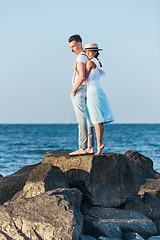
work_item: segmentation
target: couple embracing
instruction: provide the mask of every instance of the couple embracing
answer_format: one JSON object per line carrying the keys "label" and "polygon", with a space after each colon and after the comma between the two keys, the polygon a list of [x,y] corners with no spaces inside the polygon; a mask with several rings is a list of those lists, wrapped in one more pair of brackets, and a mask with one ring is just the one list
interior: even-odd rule
{"label": "couple embracing", "polygon": [[94,154],[94,141],[93,126],[95,127],[95,131],[97,140],[97,150],[96,155],[99,155],[104,147],[103,141],[104,127],[104,123],[108,123],[114,121],[112,112],[106,96],[104,92],[99,83],[101,75],[104,75],[105,73],[102,68],[102,65],[98,58],[99,51],[103,49],[99,49],[97,44],[93,43],[86,44],[83,50],[82,43],[82,38],[78,35],[74,35],[69,38],[69,45],[72,53],[78,55],[75,61],[74,66],[74,72],[72,82],[73,86],[71,95],[72,101],[78,124],[79,130],[79,149],[73,152],[69,153],[69,155],[73,155]]}

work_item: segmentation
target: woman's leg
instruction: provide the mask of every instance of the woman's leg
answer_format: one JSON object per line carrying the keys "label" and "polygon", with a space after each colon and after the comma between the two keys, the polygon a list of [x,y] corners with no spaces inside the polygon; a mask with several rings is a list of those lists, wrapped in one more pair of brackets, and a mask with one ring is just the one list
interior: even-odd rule
{"label": "woman's leg", "polygon": [[104,123],[101,123],[101,141],[103,145],[103,141],[104,129]]}
{"label": "woman's leg", "polygon": [[97,151],[96,155],[99,155],[104,147],[103,141],[103,137],[104,129],[103,123],[97,123],[99,124],[95,124],[95,129],[97,141]]}

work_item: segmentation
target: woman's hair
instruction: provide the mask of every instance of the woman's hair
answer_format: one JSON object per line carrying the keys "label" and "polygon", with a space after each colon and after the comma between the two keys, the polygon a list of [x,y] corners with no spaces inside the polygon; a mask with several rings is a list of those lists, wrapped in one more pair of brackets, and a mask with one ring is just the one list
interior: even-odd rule
{"label": "woman's hair", "polygon": [[101,68],[102,66],[102,65],[99,59],[98,60],[99,52],[96,50],[92,50],[95,52],[97,52],[95,56],[94,56],[99,62]]}

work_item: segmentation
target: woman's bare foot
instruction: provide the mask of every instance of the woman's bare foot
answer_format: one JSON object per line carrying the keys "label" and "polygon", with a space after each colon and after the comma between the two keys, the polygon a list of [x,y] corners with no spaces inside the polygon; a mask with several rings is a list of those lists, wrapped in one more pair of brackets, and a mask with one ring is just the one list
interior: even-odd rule
{"label": "woman's bare foot", "polygon": [[87,153],[90,154],[94,154],[94,150],[93,147],[89,147],[87,150]]}
{"label": "woman's bare foot", "polygon": [[104,144],[103,144],[99,147],[97,147],[97,153],[94,155],[98,155],[101,154],[102,151],[104,147]]}

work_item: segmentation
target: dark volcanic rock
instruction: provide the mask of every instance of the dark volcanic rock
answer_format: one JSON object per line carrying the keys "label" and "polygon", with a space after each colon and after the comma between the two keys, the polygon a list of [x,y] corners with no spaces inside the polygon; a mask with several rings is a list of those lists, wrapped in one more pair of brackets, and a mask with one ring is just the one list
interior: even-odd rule
{"label": "dark volcanic rock", "polygon": [[154,222],[157,228],[157,234],[160,235],[160,219],[159,219],[155,221]]}
{"label": "dark volcanic rock", "polygon": [[149,179],[151,178],[145,180],[147,181],[143,184],[141,186],[139,190],[138,195],[141,197],[143,197],[145,193],[146,192],[151,193],[149,194],[153,195],[157,197],[160,197],[160,179]]}
{"label": "dark volcanic rock", "polygon": [[91,236],[87,235],[80,235],[79,240],[97,240]]}
{"label": "dark volcanic rock", "polygon": [[160,219],[160,198],[150,195],[152,194],[146,193],[145,193],[143,198],[143,202],[148,204],[150,206],[151,210],[150,216],[149,217],[153,220],[155,221],[156,220]]}
{"label": "dark volcanic rock", "polygon": [[155,196],[160,197],[160,173],[156,172],[153,168],[153,161],[149,158],[148,158],[141,154],[137,152],[132,150],[128,150],[125,154],[133,163],[137,170],[141,176],[141,177],[146,179],[146,181],[145,183],[141,185],[138,195],[141,197],[143,197],[144,193],[147,192]]}
{"label": "dark volcanic rock", "polygon": [[132,233],[127,233],[123,235],[123,240],[144,240],[144,238],[142,238],[139,234],[135,232],[130,232]]}
{"label": "dark volcanic rock", "polygon": [[97,238],[100,236],[106,236],[110,238],[121,238],[122,236],[121,230],[119,226],[114,223],[110,222],[106,222],[105,220],[100,218],[98,219],[95,217],[87,216],[85,217],[84,228],[84,233],[87,234],[91,235]]}
{"label": "dark volcanic rock", "polygon": [[68,186],[66,179],[63,172],[59,169],[61,168],[56,167],[51,164],[47,163],[45,163],[37,166],[32,170],[28,177],[24,187],[22,191],[22,196],[20,197],[24,197],[27,198],[36,196],[47,191],[52,190],[58,188],[67,188]]}
{"label": "dark volcanic rock", "polygon": [[146,203],[142,201],[142,199],[138,197],[135,197],[135,198],[128,200],[125,205],[124,209],[127,209],[134,210],[138,211],[142,213],[149,218],[151,214],[152,210],[152,209],[149,204]]}
{"label": "dark volcanic rock", "polygon": [[100,240],[123,240],[119,238],[110,238],[102,236],[101,236],[97,239]]}
{"label": "dark volcanic rock", "polygon": [[18,192],[24,187],[26,180],[30,173],[38,164],[34,164],[36,165],[32,165],[24,167],[15,173],[11,175],[6,177],[0,178],[0,204],[2,204],[7,201],[9,200]]}
{"label": "dark volcanic rock", "polygon": [[110,153],[97,156],[93,155],[79,156],[75,156],[69,157],[68,153],[58,153],[55,152],[44,155],[42,163],[51,163],[55,166],[58,166],[64,173],[68,180],[70,186],[75,187],[81,190],[84,195],[84,199],[91,203],[93,205],[97,205],[105,207],[117,207],[127,199],[136,196],[138,192],[139,188],[142,183],[142,179],[133,164],[125,155],[121,154]]}
{"label": "dark volcanic rock", "polygon": [[160,178],[160,174],[153,169],[153,161],[149,158],[148,158],[141,154],[137,152],[132,150],[129,150],[125,152],[125,154],[128,158],[128,159],[132,161],[137,170],[140,174],[142,177],[147,178]]}
{"label": "dark volcanic rock", "polygon": [[32,198],[26,198],[13,201],[9,201],[0,207],[0,239],[14,239],[18,240],[23,239],[40,239],[47,240],[52,239],[59,240],[57,239],[70,240],[79,240],[79,236],[81,232],[83,223],[83,216],[79,209],[81,203],[82,195],[80,191],[76,189],[59,189],[46,192],[45,193]]}
{"label": "dark volcanic rock", "polygon": [[[111,208],[107,208],[93,207],[89,209],[84,209],[83,211],[85,215],[85,221],[84,226],[85,234],[88,234],[93,236],[94,238],[95,230],[98,231],[99,229],[99,233],[100,235],[102,229],[102,225],[103,225],[103,229],[108,228],[106,224],[111,224],[110,227],[116,226],[119,227],[122,233],[136,232],[143,237],[149,237],[157,234],[157,230],[155,224],[148,218],[141,213],[138,212],[133,210],[126,210]],[[96,226],[96,228],[94,228],[95,224],[94,224],[97,219]]]}
{"label": "dark volcanic rock", "polygon": [[153,236],[147,239],[148,240],[160,240],[160,236]]}

